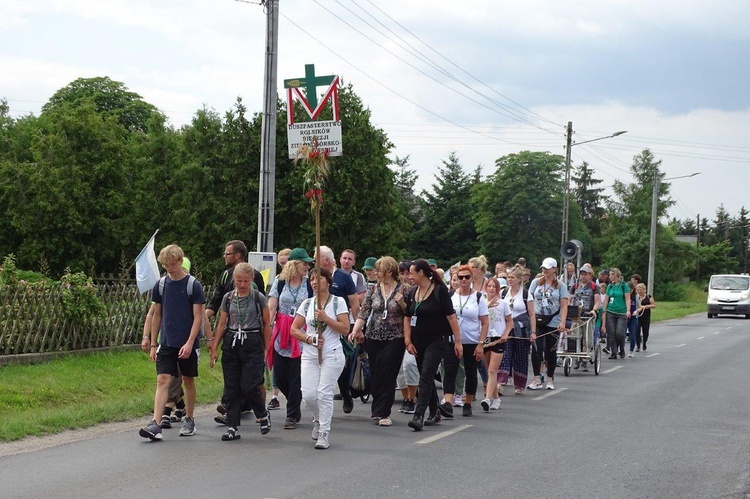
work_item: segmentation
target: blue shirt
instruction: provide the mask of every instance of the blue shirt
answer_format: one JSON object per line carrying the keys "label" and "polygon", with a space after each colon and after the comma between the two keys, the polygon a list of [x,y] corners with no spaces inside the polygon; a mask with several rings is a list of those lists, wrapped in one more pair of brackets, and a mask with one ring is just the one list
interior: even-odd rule
{"label": "blue shirt", "polygon": [[194,318],[193,313],[193,304],[205,304],[206,300],[201,283],[196,279],[193,284],[192,297],[188,296],[187,290],[188,276],[174,282],[167,274],[164,286],[164,297],[159,292],[159,282],[155,285],[152,292],[153,302],[162,305],[162,316],[160,344],[170,347],[180,348],[188,341]]}

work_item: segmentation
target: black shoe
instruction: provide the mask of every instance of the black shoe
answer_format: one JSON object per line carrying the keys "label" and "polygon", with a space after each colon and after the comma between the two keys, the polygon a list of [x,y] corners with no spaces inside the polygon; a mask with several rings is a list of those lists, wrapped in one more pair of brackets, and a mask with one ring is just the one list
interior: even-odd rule
{"label": "black shoe", "polygon": [[215,422],[221,425],[226,425],[228,424],[226,415],[222,414],[220,414],[216,416],[215,415],[214,420]]}
{"label": "black shoe", "polygon": [[219,404],[216,409],[219,414],[225,415],[227,411],[226,410],[225,406],[223,404]]}
{"label": "black shoe", "polygon": [[333,398],[335,400],[343,400],[343,398],[341,394],[339,393],[337,394],[335,394]]}
{"label": "black shoe", "polygon": [[619,354],[620,358],[623,359],[625,358],[625,352],[623,351],[622,350]]}
{"label": "black shoe", "polygon": [[451,403],[446,401],[445,403],[439,405],[438,408],[443,417],[447,419],[453,419],[453,408]]}
{"label": "black shoe", "polygon": [[643,346],[643,351],[646,351],[647,349],[646,343],[644,341]]}
{"label": "black shoe", "polygon": [[230,428],[222,435],[221,440],[224,441],[228,441],[237,440],[241,438],[241,437],[236,428]]}
{"label": "black shoe", "polygon": [[423,416],[414,415],[412,419],[408,422],[408,426],[412,428],[416,431],[422,431],[424,424],[424,420]]}
{"label": "black shoe", "polygon": [[616,360],[617,359],[617,355],[615,354],[613,354],[609,356],[608,359],[612,360]]}
{"label": "black shoe", "polygon": [[268,411],[269,410],[275,410],[280,408],[280,403],[277,397],[273,397],[269,402],[267,406]]}
{"label": "black shoe", "polygon": [[441,421],[441,415],[439,409],[435,414],[428,417],[424,422],[424,426],[433,426],[437,424]]}
{"label": "black shoe", "polygon": [[260,418],[259,424],[260,422],[260,431],[262,435],[265,435],[269,433],[271,429],[271,422],[270,413],[271,412],[267,411],[266,417]]}
{"label": "black shoe", "polygon": [[465,417],[471,417],[472,415],[472,407],[470,403],[466,403],[463,405],[462,416]]}
{"label": "black shoe", "polygon": [[345,414],[348,414],[352,412],[353,408],[353,401],[349,401],[347,404],[346,400],[343,405],[343,410]]}

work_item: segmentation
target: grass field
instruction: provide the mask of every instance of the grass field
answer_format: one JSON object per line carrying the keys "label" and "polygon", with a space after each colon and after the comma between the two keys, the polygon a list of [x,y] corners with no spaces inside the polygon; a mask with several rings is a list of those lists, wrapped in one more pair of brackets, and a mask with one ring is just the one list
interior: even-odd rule
{"label": "grass field", "polygon": [[[68,429],[83,428],[105,422],[119,421],[146,416],[152,411],[155,382],[155,368],[146,355],[139,351],[126,351],[94,354],[65,358],[38,365],[11,365],[0,368],[0,441],[16,440],[26,436],[55,433]],[[210,370],[208,366],[208,355],[203,349],[197,382],[198,403],[213,403],[219,400],[223,386],[220,364]],[[658,302],[652,316],[654,321],[672,319],[706,311],[704,294],[690,297],[690,302]]]}
{"label": "grass field", "polygon": [[[66,429],[82,428],[110,421],[120,421],[146,415],[152,411],[155,386],[155,367],[146,354],[139,351],[128,351],[95,354],[65,358],[38,365],[11,365],[0,368],[0,441],[16,440],[26,436],[60,432]],[[212,403],[218,401],[222,392],[223,384],[220,364],[210,370],[208,366],[208,356],[204,349],[201,357],[197,387],[198,403]]]}

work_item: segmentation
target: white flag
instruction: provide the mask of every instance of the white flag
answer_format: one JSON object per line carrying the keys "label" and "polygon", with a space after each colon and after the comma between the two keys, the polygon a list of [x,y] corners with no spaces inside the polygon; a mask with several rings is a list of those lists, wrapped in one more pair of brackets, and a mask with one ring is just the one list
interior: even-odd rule
{"label": "white flag", "polygon": [[158,232],[158,229],[150,239],[147,244],[142,250],[136,259],[136,278],[138,289],[141,294],[145,293],[153,288],[160,278],[159,269],[154,249],[155,237]]}

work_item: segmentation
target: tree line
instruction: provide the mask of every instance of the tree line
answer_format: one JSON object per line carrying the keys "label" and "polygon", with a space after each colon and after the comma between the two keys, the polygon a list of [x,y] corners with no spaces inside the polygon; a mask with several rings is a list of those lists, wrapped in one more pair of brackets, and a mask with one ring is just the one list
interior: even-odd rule
{"label": "tree line", "polygon": [[[132,272],[132,261],[153,231],[160,228],[159,244],[180,243],[197,269],[210,283],[222,267],[221,252],[227,239],[242,239],[254,250],[257,230],[261,113],[250,113],[240,98],[224,115],[205,107],[196,111],[190,123],[175,129],[162,113],[120,82],[100,77],[78,79],[56,92],[36,115],[11,118],[8,102],[0,99],[0,255],[14,253],[21,268],[38,270],[52,277],[61,275],[66,267],[91,273]],[[546,256],[558,256],[562,220],[564,157],[546,152],[523,151],[498,158],[486,177],[480,166],[468,172],[455,152],[443,160],[428,190],[416,191],[417,174],[408,157],[391,157],[393,146],[385,132],[371,123],[371,112],[349,84],[339,91],[343,130],[344,157],[331,158],[332,172],[324,193],[322,240],[334,249],[353,248],[360,256],[381,255],[435,258],[443,266],[483,253],[492,262],[526,257],[533,269]],[[584,260],[596,265],[616,265],[626,272],[647,274],[653,173],[664,177],[649,149],[633,158],[631,183],[615,182],[613,195],[605,198],[594,168],[585,163],[575,167],[570,208],[569,234],[584,243]],[[664,291],[671,283],[687,276],[697,280],[712,273],[747,270],[747,210],[734,219],[720,206],[714,223],[702,220],[698,247],[678,241],[676,236],[692,231],[691,221],[673,220],[657,229],[656,291]],[[303,171],[287,157],[286,107],[277,102],[275,248],[314,245],[313,221],[303,190]],[[660,184],[658,214],[663,217],[671,204],[668,181]],[[294,108],[297,121],[306,120],[303,109]]]}

